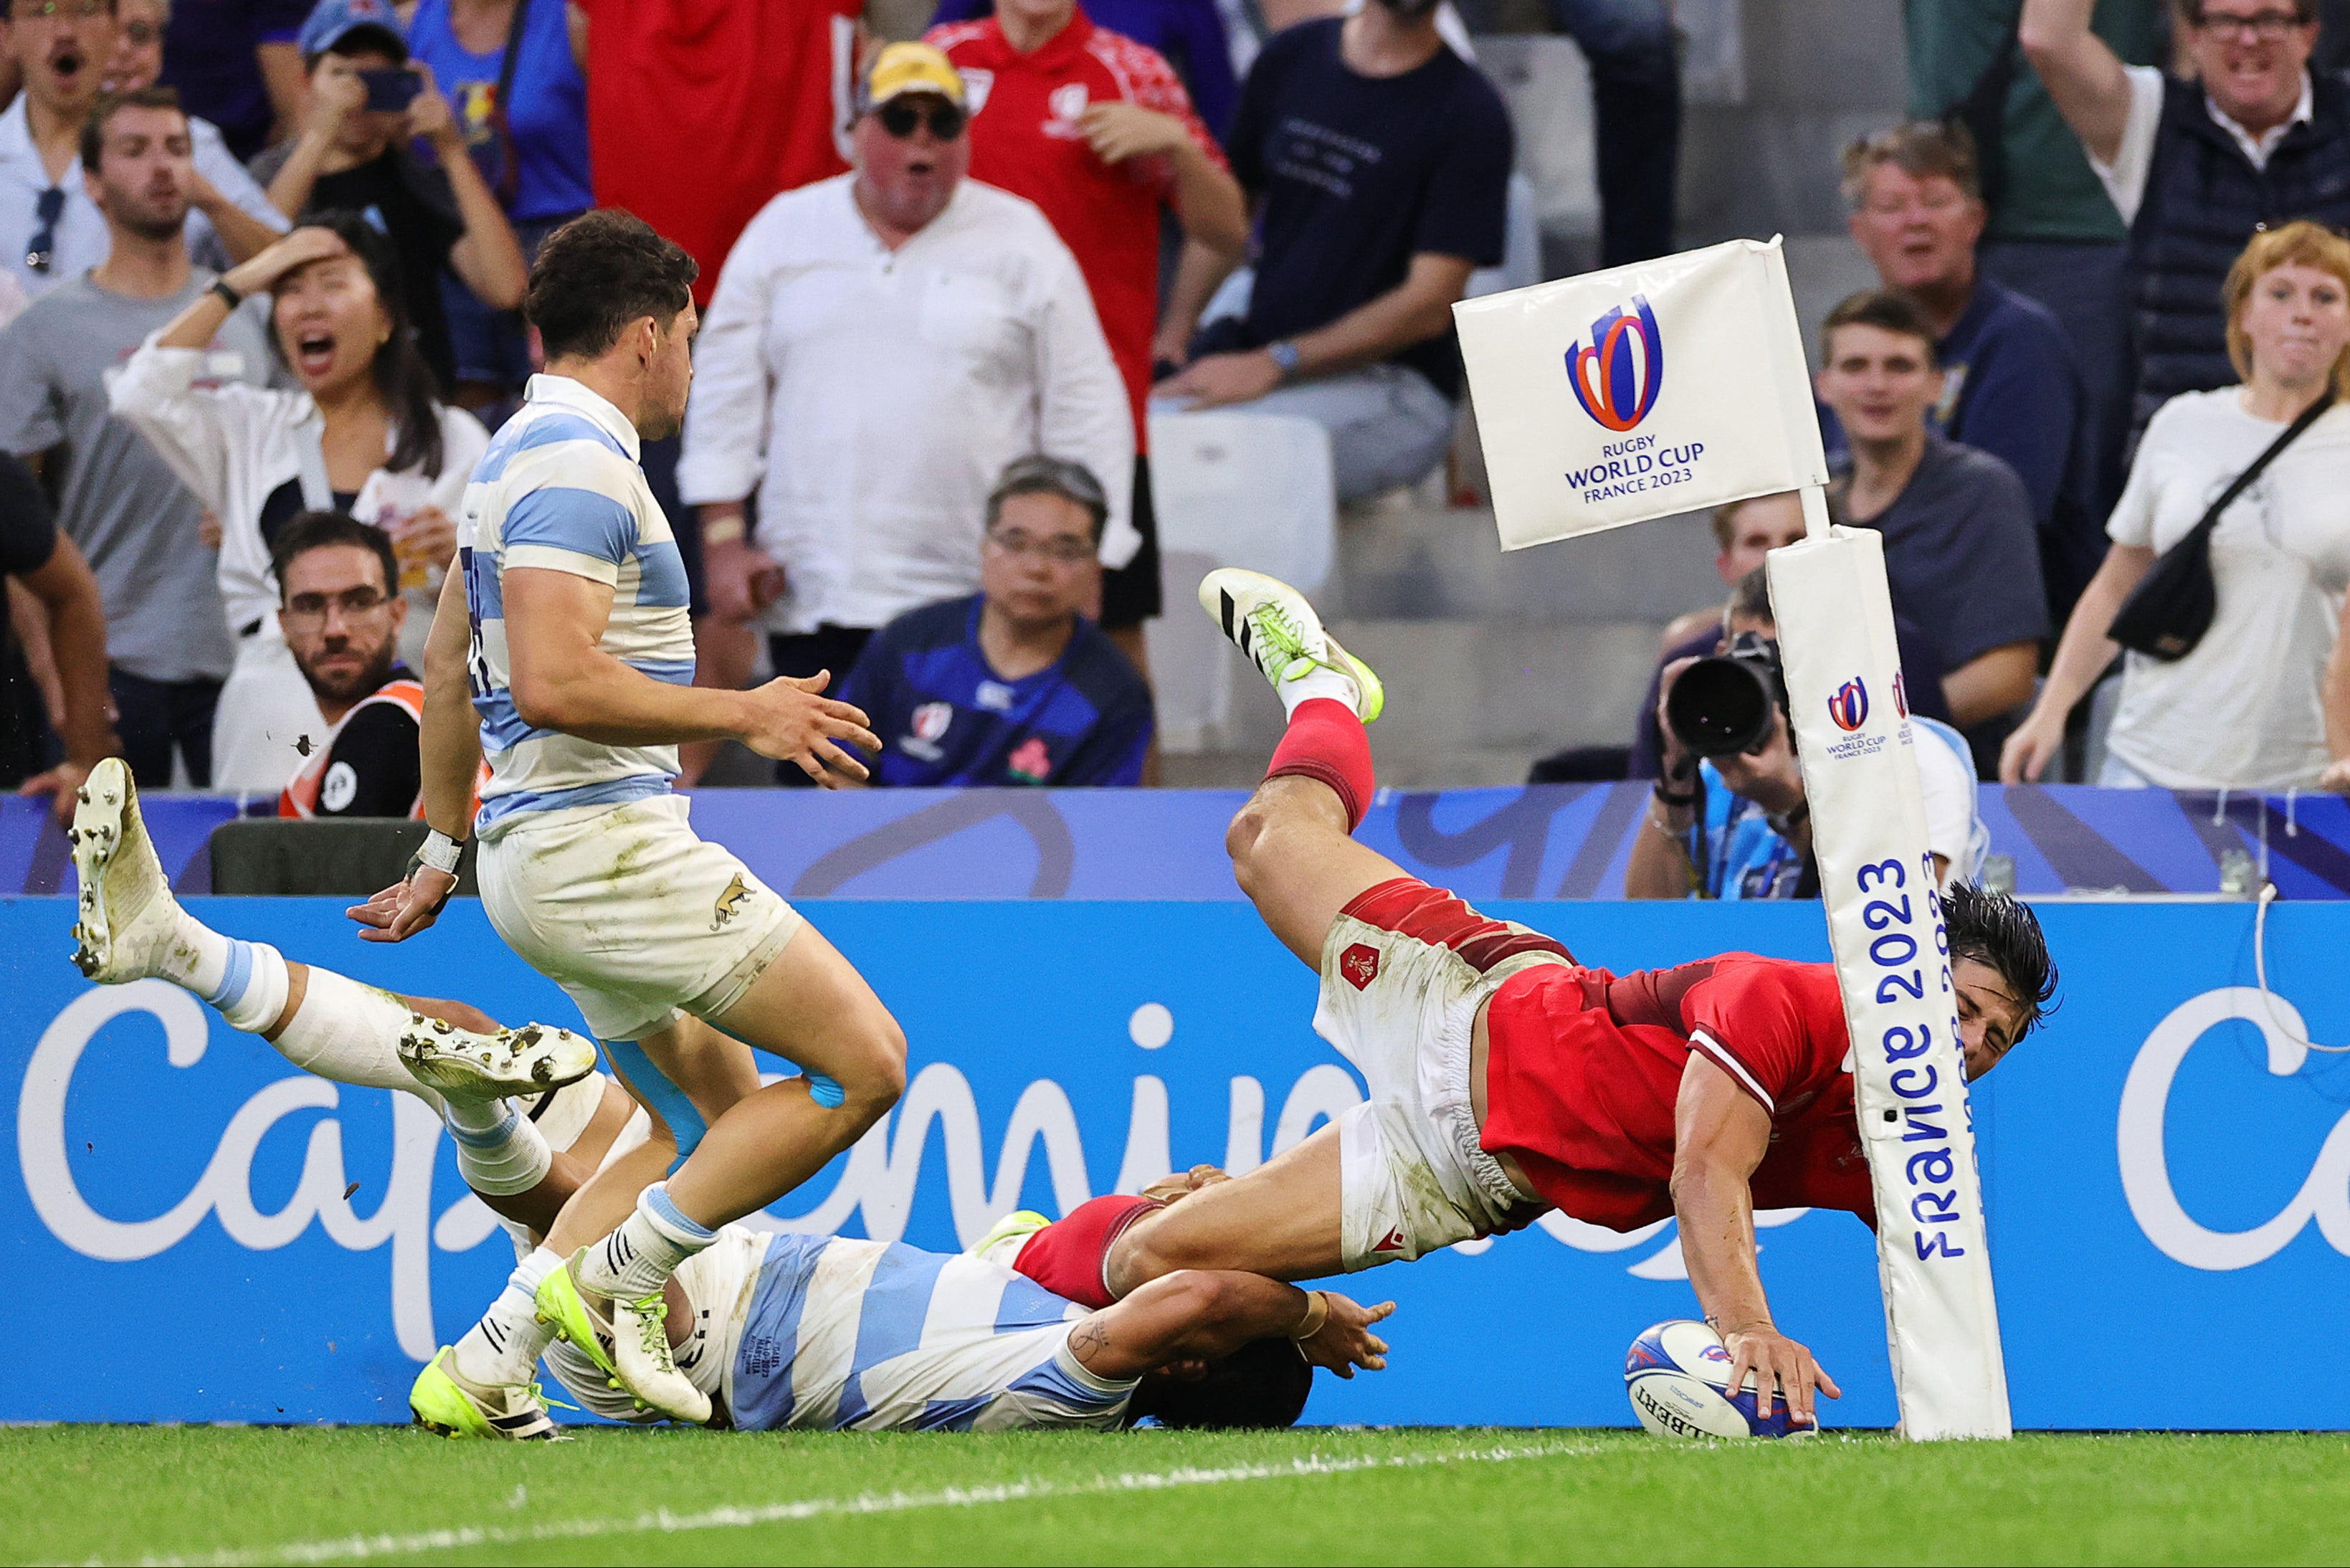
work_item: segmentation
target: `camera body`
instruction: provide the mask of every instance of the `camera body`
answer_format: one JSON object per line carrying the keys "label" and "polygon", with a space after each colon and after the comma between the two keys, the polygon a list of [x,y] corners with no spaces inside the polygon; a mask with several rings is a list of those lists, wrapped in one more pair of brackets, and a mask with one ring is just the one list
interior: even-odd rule
{"label": "camera body", "polygon": [[1787,712],[1787,699],[1777,640],[1751,630],[1739,634],[1728,652],[1698,659],[1681,671],[1667,698],[1665,718],[1672,734],[1685,749],[1700,757],[1713,758],[1756,751],[1768,742],[1773,731],[1773,710]]}
{"label": "camera body", "polygon": [[371,112],[405,112],[422,88],[422,78],[411,67],[361,70],[357,73],[366,88],[365,109]]}

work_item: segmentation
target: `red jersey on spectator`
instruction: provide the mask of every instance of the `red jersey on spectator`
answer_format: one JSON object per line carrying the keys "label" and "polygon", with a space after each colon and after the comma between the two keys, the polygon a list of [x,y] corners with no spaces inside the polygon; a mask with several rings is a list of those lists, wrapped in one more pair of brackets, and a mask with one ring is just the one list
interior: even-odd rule
{"label": "red jersey on spectator", "polygon": [[1150,384],[1151,342],[1157,323],[1161,204],[1173,201],[1174,171],[1163,155],[1109,165],[1095,154],[1077,125],[1088,104],[1124,100],[1180,119],[1194,142],[1221,168],[1226,161],[1170,67],[1159,53],[1121,35],[1095,26],[1079,7],[1063,30],[1030,55],[1014,52],[993,18],[934,28],[928,40],[946,53],[964,78],[972,118],[971,176],[1035,202],[1076,257],[1132,403],[1139,452],[1147,446],[1145,407]]}
{"label": "red jersey on spectator", "polygon": [[1511,1154],[1544,1199],[1574,1218],[1625,1231],[1670,1216],[1677,1096],[1690,1052],[1701,1051],[1771,1115],[1773,1141],[1751,1184],[1755,1208],[1819,1207],[1847,1210],[1874,1223],[1872,1189],[1856,1117],[1847,1032],[1833,966],[1732,953],[1697,963],[1617,977],[1604,971],[1548,964],[1531,969],[1505,982],[1488,1006],[1488,1109],[1480,1141],[1488,1152]]}
{"label": "red jersey on spectator", "polygon": [[778,192],[840,173],[847,168],[847,128],[853,116],[857,22],[865,0],[799,0],[751,4],[737,0],[581,0],[588,16],[588,111],[594,192],[598,205],[624,207],[691,253],[701,265],[694,299],[706,309],[724,259],[748,221]]}

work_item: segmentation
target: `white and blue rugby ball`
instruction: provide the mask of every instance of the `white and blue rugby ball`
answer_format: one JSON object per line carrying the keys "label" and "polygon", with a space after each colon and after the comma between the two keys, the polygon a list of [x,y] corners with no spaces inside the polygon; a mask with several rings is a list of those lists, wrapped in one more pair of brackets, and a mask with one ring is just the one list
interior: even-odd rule
{"label": "white and blue rugby ball", "polygon": [[1732,1393],[1728,1389],[1732,1360],[1719,1335],[1706,1323],[1674,1319],[1650,1327],[1633,1343],[1627,1355],[1625,1376],[1628,1397],[1640,1424],[1657,1437],[1681,1439],[1810,1437],[1816,1428],[1793,1421],[1784,1399],[1774,1396],[1771,1416],[1757,1417],[1757,1397],[1751,1387]]}

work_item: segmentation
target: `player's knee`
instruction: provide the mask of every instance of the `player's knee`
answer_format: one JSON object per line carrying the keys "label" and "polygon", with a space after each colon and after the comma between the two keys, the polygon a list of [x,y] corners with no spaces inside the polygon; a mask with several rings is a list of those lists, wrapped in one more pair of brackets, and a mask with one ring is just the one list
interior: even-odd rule
{"label": "player's knee", "polygon": [[1227,829],[1226,846],[1238,880],[1247,891],[1263,858],[1262,851],[1274,826],[1274,814],[1261,796],[1253,795],[1234,816]]}
{"label": "player's knee", "polygon": [[885,1012],[861,1028],[856,1047],[837,1075],[843,1093],[843,1110],[857,1119],[860,1131],[880,1119],[900,1099],[906,1085],[906,1040],[900,1027]]}

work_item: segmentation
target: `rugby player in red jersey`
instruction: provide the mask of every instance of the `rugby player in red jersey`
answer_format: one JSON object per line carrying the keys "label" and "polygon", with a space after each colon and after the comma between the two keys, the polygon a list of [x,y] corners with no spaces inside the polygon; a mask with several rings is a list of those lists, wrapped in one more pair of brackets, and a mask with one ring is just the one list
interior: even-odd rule
{"label": "rugby player in red jersey", "polygon": [[[1263,575],[1226,568],[1201,583],[1202,605],[1284,696],[1290,720],[1267,776],[1227,834],[1237,878],[1275,936],[1323,976],[1315,1027],[1364,1073],[1370,1099],[1246,1177],[1191,1184],[1179,1203],[1100,1199],[1026,1243],[1015,1266],[1075,1299],[1117,1296],[1178,1268],[1234,1268],[1294,1281],[1414,1258],[1451,1242],[1522,1227],[1547,1208],[1620,1231],[1676,1217],[1693,1289],[1733,1357],[1733,1387],[1753,1372],[1765,1412],[1776,1385],[1800,1419],[1813,1418],[1814,1391],[1838,1395],[1832,1377],[1773,1322],[1755,1266],[1755,1208],[1838,1207],[1874,1223],[1871,1184],[1856,1119],[1847,1035],[1834,967],[1737,954],[1620,977],[1579,964],[1555,939],[1485,917],[1352,839],[1374,786],[1365,728],[1384,702],[1378,678],[1329,638],[1302,595]],[[1943,899],[1967,1073],[1978,1078],[2033,1027],[2054,992],[2054,971],[2036,919],[2012,898],[1958,884]]]}

